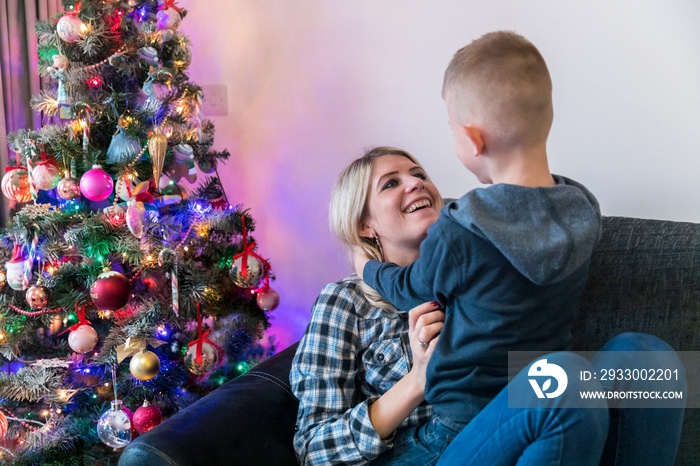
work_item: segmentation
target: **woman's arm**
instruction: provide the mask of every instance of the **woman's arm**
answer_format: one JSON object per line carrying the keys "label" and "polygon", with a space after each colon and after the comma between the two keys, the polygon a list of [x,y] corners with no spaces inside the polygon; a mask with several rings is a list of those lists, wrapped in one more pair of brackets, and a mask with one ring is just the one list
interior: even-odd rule
{"label": "woman's arm", "polygon": [[[398,381],[399,386],[378,397],[372,397],[362,393],[363,378],[367,371],[358,355],[364,350],[361,346],[356,305],[367,305],[357,285],[354,290],[332,283],[325,288],[315,303],[311,321],[297,351],[290,375],[292,389],[300,401],[294,445],[301,464],[365,464],[390,448],[391,444],[383,440],[373,423],[377,421],[378,429],[389,434],[422,402],[422,394],[416,395],[422,378],[424,384],[426,359],[418,364],[423,370],[414,369]],[[411,345],[420,348],[413,340],[418,337],[418,331],[423,331],[427,342],[434,328],[426,329],[416,313]],[[406,329],[403,323],[393,334],[389,330],[382,338],[397,339]],[[410,390],[411,396],[401,393],[401,387]]]}

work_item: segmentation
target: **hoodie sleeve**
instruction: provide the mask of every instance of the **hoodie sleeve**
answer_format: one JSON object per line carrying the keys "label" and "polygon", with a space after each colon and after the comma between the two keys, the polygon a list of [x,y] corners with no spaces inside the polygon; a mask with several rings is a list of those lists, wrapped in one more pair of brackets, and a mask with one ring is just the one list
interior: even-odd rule
{"label": "hoodie sleeve", "polygon": [[[437,301],[444,306],[458,283],[463,282],[464,264],[468,258],[461,241],[452,241],[457,230],[449,224],[453,222],[441,215],[436,223],[429,227],[427,237],[421,244],[419,258],[407,266],[402,267],[392,263],[385,263],[373,260],[368,262],[363,269],[363,280],[382,296],[402,311],[407,311],[420,304],[430,301]],[[457,261],[458,256],[461,260]]]}

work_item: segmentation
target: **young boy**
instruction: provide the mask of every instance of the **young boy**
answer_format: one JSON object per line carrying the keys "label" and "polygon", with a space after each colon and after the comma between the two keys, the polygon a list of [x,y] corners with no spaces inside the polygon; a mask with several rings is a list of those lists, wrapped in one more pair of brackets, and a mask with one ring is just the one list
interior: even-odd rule
{"label": "young boy", "polygon": [[567,178],[550,174],[545,146],[553,118],[551,78],[544,60],[534,45],[516,33],[500,31],[485,35],[457,52],[446,70],[442,92],[454,138],[457,157],[481,182],[494,186],[475,189],[444,207],[438,220],[430,226],[416,261],[405,267],[369,260],[357,252],[355,266],[365,282],[404,312],[423,302],[436,300],[445,308],[446,318],[439,338],[429,343],[435,345],[426,376],[425,400],[434,405],[434,413],[465,425],[508,384],[508,351],[557,351],[570,349],[575,307],[585,283],[590,259],[602,225],[597,201],[585,187]]}

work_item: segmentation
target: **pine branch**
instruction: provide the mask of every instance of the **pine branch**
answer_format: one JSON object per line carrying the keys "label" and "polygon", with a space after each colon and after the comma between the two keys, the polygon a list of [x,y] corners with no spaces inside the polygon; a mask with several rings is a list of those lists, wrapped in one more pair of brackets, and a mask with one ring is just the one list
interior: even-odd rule
{"label": "pine branch", "polygon": [[22,369],[15,374],[8,375],[0,372],[0,397],[4,398],[8,398],[19,401],[37,402],[43,399],[52,402],[57,403],[61,401],[56,392],[62,385],[62,380],[64,375],[64,371],[42,367],[29,366]]}
{"label": "pine branch", "polygon": [[69,465],[83,465],[82,451],[87,447],[94,445],[99,442],[94,425],[94,421],[86,418],[53,416],[43,428],[29,432],[25,440],[25,448],[13,461],[13,465],[32,465],[37,464],[48,465],[52,464]]}

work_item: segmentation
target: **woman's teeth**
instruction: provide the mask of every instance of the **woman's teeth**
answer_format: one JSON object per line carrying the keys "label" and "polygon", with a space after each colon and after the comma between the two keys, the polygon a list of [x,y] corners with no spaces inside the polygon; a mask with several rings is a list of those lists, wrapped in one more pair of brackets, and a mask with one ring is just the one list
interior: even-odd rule
{"label": "woman's teeth", "polygon": [[421,208],[426,207],[430,207],[431,203],[429,199],[425,199],[420,201],[419,201],[412,204],[403,212],[406,213],[411,213]]}

